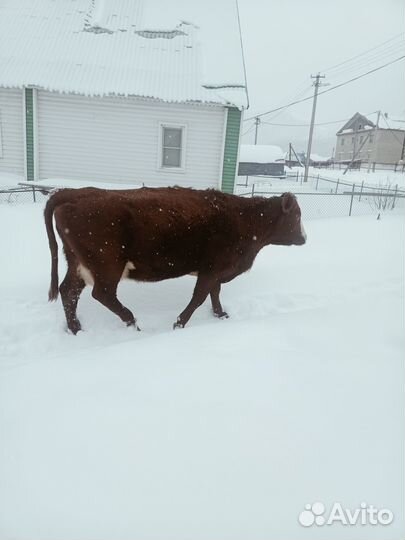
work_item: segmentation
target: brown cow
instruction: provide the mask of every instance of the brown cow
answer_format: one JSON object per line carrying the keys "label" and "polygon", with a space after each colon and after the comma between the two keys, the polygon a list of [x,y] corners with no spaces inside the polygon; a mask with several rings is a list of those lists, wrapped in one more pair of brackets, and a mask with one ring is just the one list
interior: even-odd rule
{"label": "brown cow", "polygon": [[118,283],[123,277],[141,281],[158,281],[196,273],[197,280],[191,301],[175,322],[174,327],[184,327],[197,307],[201,305],[210,293],[214,315],[218,317],[228,317],[221,305],[219,297],[221,285],[250,269],[258,252],[267,244],[290,245],[303,245],[306,237],[301,221],[301,212],[295,196],[290,193],[270,198],[244,198],[209,189],[205,191],[175,187],[170,188],[146,188],[131,190],[108,190],[92,188],[58,190],[50,196],[45,209],[45,220],[52,260],[51,284],[48,299],[55,300],[58,295],[58,249],[52,221],[54,215],[57,230],[62,240],[68,266],[66,276],[59,288],[69,330],[75,334],[82,328],[76,314],[78,299],[86,283],[93,285],[92,296],[127,323],[137,327],[133,313],[119,302],[116,295]]}

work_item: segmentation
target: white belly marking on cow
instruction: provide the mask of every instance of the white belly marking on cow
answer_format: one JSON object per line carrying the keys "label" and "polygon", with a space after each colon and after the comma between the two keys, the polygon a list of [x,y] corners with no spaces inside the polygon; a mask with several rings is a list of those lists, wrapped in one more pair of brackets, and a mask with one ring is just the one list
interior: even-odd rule
{"label": "white belly marking on cow", "polygon": [[86,285],[94,285],[94,278],[92,274],[88,268],[81,264],[79,264],[77,270],[78,275],[82,278]]}
{"label": "white belly marking on cow", "polygon": [[304,239],[307,240],[307,235],[304,228],[302,221],[300,222],[301,228],[301,233]]}
{"label": "white belly marking on cow", "polygon": [[[94,285],[94,278],[91,272],[88,268],[81,264],[79,264],[77,270],[78,275],[82,278],[86,285]],[[136,268],[134,264],[130,261],[125,264],[125,266],[122,274],[120,280],[127,279],[130,270],[134,270]]]}
{"label": "white belly marking on cow", "polygon": [[136,269],[135,265],[130,261],[128,261],[125,266],[120,280],[128,278],[129,272],[131,270],[132,270]]}

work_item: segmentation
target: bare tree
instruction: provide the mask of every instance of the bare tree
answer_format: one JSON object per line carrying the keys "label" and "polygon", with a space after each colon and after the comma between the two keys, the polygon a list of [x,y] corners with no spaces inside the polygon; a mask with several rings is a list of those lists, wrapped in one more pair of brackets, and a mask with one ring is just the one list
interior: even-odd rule
{"label": "bare tree", "polygon": [[377,220],[380,220],[383,214],[393,209],[395,204],[395,194],[391,184],[388,182],[385,184],[380,183],[378,187],[374,189],[367,194],[367,199],[371,207],[377,214]]}

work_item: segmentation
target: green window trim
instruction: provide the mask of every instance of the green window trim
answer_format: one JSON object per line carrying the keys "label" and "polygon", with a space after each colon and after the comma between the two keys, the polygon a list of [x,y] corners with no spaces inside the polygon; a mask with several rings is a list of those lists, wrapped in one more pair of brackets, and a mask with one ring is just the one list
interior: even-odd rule
{"label": "green window trim", "polygon": [[240,133],[241,117],[241,111],[236,108],[228,108],[227,113],[227,118],[225,138],[223,162],[222,179],[221,188],[223,192],[230,193],[234,193],[234,188],[236,173]]}
{"label": "green window trim", "polygon": [[25,139],[26,161],[26,181],[34,181],[35,177],[35,161],[34,130],[34,105],[33,88],[25,88],[24,96],[25,104]]}

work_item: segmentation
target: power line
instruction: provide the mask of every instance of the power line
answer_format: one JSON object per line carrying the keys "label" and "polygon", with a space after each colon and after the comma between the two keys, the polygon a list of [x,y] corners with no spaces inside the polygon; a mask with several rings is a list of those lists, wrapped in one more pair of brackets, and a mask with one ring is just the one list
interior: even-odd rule
{"label": "power line", "polygon": [[389,39],[380,44],[361,53],[344,61],[329,67],[321,70],[321,71],[325,72],[329,72],[333,70],[338,67],[348,63],[377,49],[392,41],[393,41],[399,37],[404,37],[405,35],[405,34],[401,32],[401,33],[397,34]]}
{"label": "power line", "polygon": [[242,132],[242,137],[248,134],[255,126],[255,124],[252,124],[243,134]]}
{"label": "power line", "polygon": [[[307,79],[305,82],[306,82],[305,88],[292,95],[292,99],[296,100],[300,98],[304,95],[310,90],[312,89],[312,84],[308,85]],[[276,118],[282,114],[283,110],[280,110],[270,117],[269,120],[272,120]],[[302,86],[302,84],[298,86],[298,88]]]}
{"label": "power line", "polygon": [[[262,120],[262,124],[278,126],[291,127],[309,127],[310,123],[304,124],[293,124],[279,123],[275,123],[264,121]],[[338,124],[350,120],[352,117],[348,118],[347,118],[339,120],[324,122],[316,123],[313,125],[318,126],[336,124]],[[364,116],[371,116],[369,115],[374,114],[378,111],[374,111],[369,113],[368,113]],[[402,121],[405,122],[405,120]]]}
{"label": "power line", "polygon": [[[295,124],[275,123],[263,121],[262,122],[263,124],[276,126],[293,127],[309,127],[310,123],[304,124]],[[334,124],[338,124],[349,120],[351,118],[347,118],[345,119],[327,122],[316,123],[313,125],[318,126]]]}
{"label": "power line", "polygon": [[402,147],[403,142],[404,141],[400,140],[394,132],[394,131],[390,126],[385,115],[386,114],[382,114],[383,118],[388,128],[388,130]]}
{"label": "power line", "polygon": [[247,78],[246,67],[244,51],[242,35],[241,24],[239,8],[238,0],[235,0],[237,13],[239,31],[240,43],[242,58],[244,77],[245,86],[247,101],[247,107],[248,109],[250,104],[249,101],[249,95],[247,82]]}
{"label": "power line", "polygon": [[403,53],[405,49],[405,42],[395,44],[384,50],[367,57],[356,60],[347,65],[342,66],[333,71],[328,73],[328,78],[337,78],[356,71],[357,72],[374,66],[391,59]]}
{"label": "power line", "polygon": [[[378,67],[368,71],[356,77],[350,79],[342,83],[335,85],[330,88],[319,93],[318,95],[321,95],[346,85],[350,83],[360,79],[370,74],[378,71],[405,58],[405,54],[399,57]],[[288,104],[265,112],[261,113],[249,118],[245,119],[245,121],[251,120],[257,117],[261,117],[274,112],[291,107],[293,105],[307,101],[313,98],[313,95],[308,97],[294,101]]]}
{"label": "power line", "polygon": [[319,95],[324,94],[333,90],[360,79],[363,77],[380,70],[405,58],[405,54],[391,61],[384,64],[384,65],[380,66],[358,76],[336,85],[324,91],[319,93]]}

